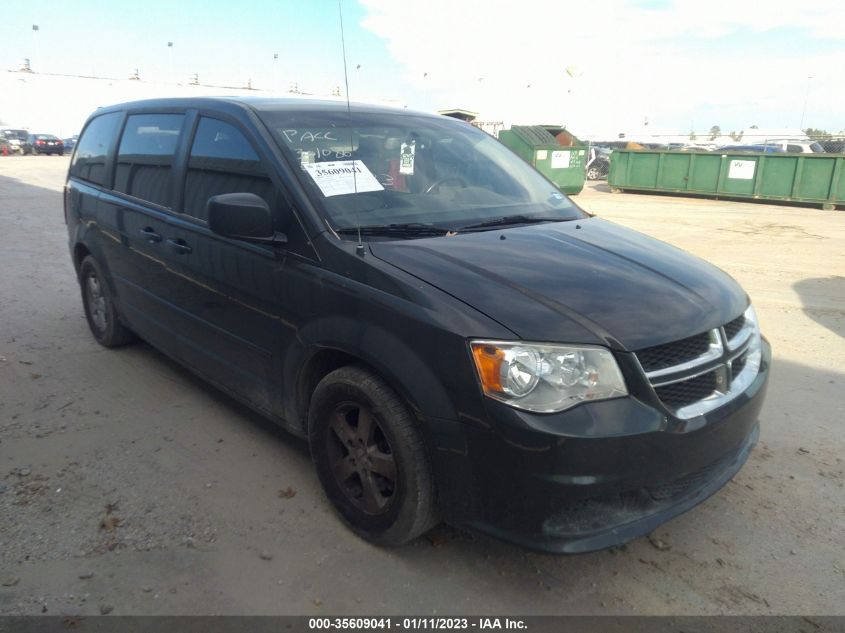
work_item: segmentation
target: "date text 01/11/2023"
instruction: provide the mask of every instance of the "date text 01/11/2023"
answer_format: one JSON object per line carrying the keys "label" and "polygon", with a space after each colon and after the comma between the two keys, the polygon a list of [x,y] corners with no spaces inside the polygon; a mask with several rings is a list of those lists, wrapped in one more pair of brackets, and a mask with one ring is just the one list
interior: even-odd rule
{"label": "date text 01/11/2023", "polygon": [[409,630],[523,630],[527,628],[525,621],[517,618],[483,617],[468,618],[436,617],[406,617],[400,618],[382,617],[364,618],[309,618],[308,625],[309,630],[355,630],[368,631]]}

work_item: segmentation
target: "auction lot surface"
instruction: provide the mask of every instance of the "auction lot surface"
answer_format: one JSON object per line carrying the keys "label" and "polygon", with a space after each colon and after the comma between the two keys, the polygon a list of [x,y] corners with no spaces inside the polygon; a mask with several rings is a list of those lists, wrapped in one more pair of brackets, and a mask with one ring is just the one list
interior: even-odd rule
{"label": "auction lot surface", "polygon": [[575,200],[590,212],[652,235],[704,257],[732,274],[752,296],[775,355],[759,445],[735,480],[701,506],[622,548],[572,558],[537,554],[445,527],[405,548],[385,551],[364,543],[341,526],[324,499],[303,444],[192,377],[144,343],[110,352],[98,346],[88,332],[68,252],[61,200],[67,157],[0,157],[0,613],[5,614],[445,614],[845,614],[845,463],[845,211],[608,192],[605,184],[592,184]]}

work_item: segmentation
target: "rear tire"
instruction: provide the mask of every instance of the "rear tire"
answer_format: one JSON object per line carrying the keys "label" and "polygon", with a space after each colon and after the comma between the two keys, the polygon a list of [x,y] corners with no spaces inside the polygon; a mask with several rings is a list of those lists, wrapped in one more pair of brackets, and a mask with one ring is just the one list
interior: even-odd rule
{"label": "rear tire", "polygon": [[97,342],[106,347],[115,347],[127,344],[136,340],[135,334],[120,322],[108,285],[95,259],[89,255],[84,258],[80,267],[79,278],[83,304],[87,321],[93,335]]}
{"label": "rear tire", "polygon": [[416,420],[402,400],[384,380],[365,368],[352,365],[335,370],[322,379],[312,395],[308,418],[309,444],[318,475],[327,496],[346,525],[359,536],[377,545],[398,546],[416,538],[437,524],[434,486],[427,451]]}

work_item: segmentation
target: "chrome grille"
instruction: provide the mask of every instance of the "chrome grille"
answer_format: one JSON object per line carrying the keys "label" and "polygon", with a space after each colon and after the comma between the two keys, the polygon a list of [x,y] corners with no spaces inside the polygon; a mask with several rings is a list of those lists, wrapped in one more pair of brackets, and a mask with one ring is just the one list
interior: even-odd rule
{"label": "chrome grille", "polygon": [[643,368],[647,372],[657,371],[693,360],[707,352],[710,344],[710,332],[705,332],[679,341],[647,348],[637,353],[639,361]]}
{"label": "chrome grille", "polygon": [[728,340],[735,338],[745,324],[745,317],[746,316],[742,315],[736,319],[735,319],[724,325],[724,329],[726,336]]}
{"label": "chrome grille", "polygon": [[718,328],[673,342],[639,350],[635,355],[657,396],[666,408],[676,416],[683,419],[697,416],[724,404],[749,387],[758,373],[762,357],[759,342],[759,332],[751,308],[745,314]]}
{"label": "chrome grille", "polygon": [[663,403],[671,408],[680,408],[697,402],[711,395],[717,388],[717,378],[715,370],[687,380],[672,383],[662,387],[656,387],[655,391]]}
{"label": "chrome grille", "polygon": [[746,361],[747,354],[742,354],[734,359],[731,364],[732,373],[735,375],[739,374],[744,368]]}

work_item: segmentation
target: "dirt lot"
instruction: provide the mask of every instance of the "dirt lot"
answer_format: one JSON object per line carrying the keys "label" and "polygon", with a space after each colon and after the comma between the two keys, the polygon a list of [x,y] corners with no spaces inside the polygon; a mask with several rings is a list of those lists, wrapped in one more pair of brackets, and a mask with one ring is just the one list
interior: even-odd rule
{"label": "dirt lot", "polygon": [[344,529],[332,515],[310,466],[306,446],[199,382],[144,344],[115,351],[102,350],[88,333],[67,249],[60,194],[68,159],[56,157],[0,157],[0,614],[214,614],[355,613],[845,614],[845,474],[845,213],[809,208],[607,192],[606,184],[592,185],[576,200],[591,212],[661,238],[708,259],[732,273],[752,296],[775,355],[760,444],[736,479],[708,502],[621,549],[574,557],[541,556],[447,527],[398,551],[370,547]]}

